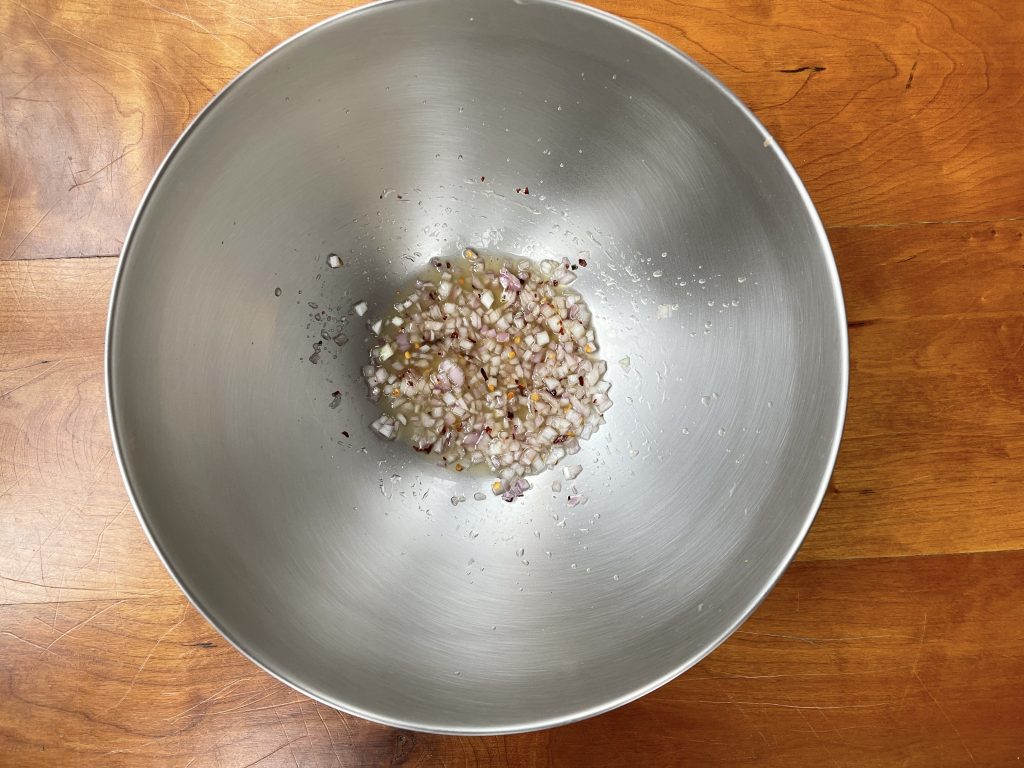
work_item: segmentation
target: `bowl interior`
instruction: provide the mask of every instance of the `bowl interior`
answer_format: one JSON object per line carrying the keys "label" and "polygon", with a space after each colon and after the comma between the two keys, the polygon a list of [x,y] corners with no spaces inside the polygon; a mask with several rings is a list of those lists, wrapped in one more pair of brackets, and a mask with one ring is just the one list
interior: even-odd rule
{"label": "bowl interior", "polygon": [[[368,7],[313,28],[258,63],[215,100],[174,150],[144,203],[126,246],[110,318],[109,377],[112,419],[125,474],[145,527],[181,586],[219,629],[257,662],[311,696],[366,717],[423,730],[466,732],[517,731],[573,720],[630,700],[693,664],[735,629],[775,581],[810,525],[834,458],[846,397],[846,335],[839,284],[820,223],[789,165],[748,112],[712,78],[665,44],[611,17],[561,2],[411,0]],[[466,245],[528,256],[586,258],[575,287],[589,300],[612,386],[608,422],[576,458],[584,473],[570,484],[556,471],[532,479],[536,488],[515,504],[472,498],[490,484],[485,474],[454,475],[367,430],[377,411],[360,380],[369,333],[351,305],[365,299],[373,317],[386,311],[396,286],[432,256],[450,257]],[[573,483],[590,501],[570,510],[564,496]],[[335,270],[325,264],[331,251],[345,262]]]}

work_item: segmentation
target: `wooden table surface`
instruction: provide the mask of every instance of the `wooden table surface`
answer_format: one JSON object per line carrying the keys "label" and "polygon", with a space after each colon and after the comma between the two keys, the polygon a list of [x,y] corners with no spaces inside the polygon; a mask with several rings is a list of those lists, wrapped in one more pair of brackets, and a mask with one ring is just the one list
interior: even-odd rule
{"label": "wooden table surface", "polygon": [[641,700],[592,721],[540,733],[500,738],[447,738],[403,732],[349,717],[308,700],[263,673],[224,642],[181,596],[148,544],[121,485],[106,421],[102,372],[103,334],[109,289],[129,217],[165,151],[191,118],[241,68],[285,37],[347,6],[334,0],[3,0],[0,17],[0,766],[291,766],[453,765],[514,766],[808,765],[891,766],[1020,765],[1024,752],[1024,6],[1019,0],[602,0],[599,4],[662,36],[703,63],[750,105],[788,153],[817,203],[836,255],[846,295],[853,360],[849,414],[841,455],[821,513],[796,561],[752,619],[694,670]]}

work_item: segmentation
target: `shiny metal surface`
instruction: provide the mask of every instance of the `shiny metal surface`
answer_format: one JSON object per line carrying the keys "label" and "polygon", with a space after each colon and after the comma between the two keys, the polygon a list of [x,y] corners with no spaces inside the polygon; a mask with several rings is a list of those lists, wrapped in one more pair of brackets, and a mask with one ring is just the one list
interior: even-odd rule
{"label": "shiny metal surface", "polygon": [[[210,105],[176,146],[151,187],[129,234],[113,296],[108,341],[108,381],[112,424],[127,483],[144,526],[175,578],[212,623],[259,665],[312,697],[368,718],[414,729],[466,733],[511,732],[555,725],[595,714],[634,699],[690,667],[736,629],[781,574],[813,519],[836,454],[846,398],[847,342],[840,286],[823,230],[801,183],[762,127],[720,84],[671,47],[620,20],[565,2],[406,0],[367,7],[314,27],[256,63]],[[506,252],[588,259],[576,286],[590,301],[613,387],[608,423],[578,456],[585,470],[575,484],[591,501],[572,510],[550,489],[559,472],[534,479],[536,488],[515,504],[472,498],[489,480],[437,469],[400,444],[383,444],[366,427],[377,413],[358,378],[367,351],[364,321],[349,317],[345,347],[327,342],[317,364],[308,360],[321,330],[336,332],[355,301],[386,308],[394,286],[430,256],[447,256],[466,244]],[[339,270],[324,265],[329,251],[344,258]]]}

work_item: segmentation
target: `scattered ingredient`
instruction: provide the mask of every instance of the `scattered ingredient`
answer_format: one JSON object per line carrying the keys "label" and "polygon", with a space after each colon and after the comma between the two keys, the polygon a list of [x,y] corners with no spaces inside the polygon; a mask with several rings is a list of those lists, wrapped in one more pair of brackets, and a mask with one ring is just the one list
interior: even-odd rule
{"label": "scattered ingredient", "polygon": [[656,319],[661,320],[670,318],[674,312],[679,308],[679,304],[662,304],[657,307],[656,314]]}
{"label": "scattered ingredient", "polygon": [[386,415],[382,415],[371,424],[371,428],[387,440],[393,440],[398,434],[398,420]]}
{"label": "scattered ingredient", "polygon": [[510,502],[517,498],[523,496],[525,491],[532,487],[530,483],[523,478],[515,478],[508,484],[502,497],[505,501]]}
{"label": "scattered ingredient", "polygon": [[631,362],[629,356],[625,356],[619,360],[619,364],[621,368],[625,371],[629,372]]}
{"label": "scattered ingredient", "polygon": [[364,316],[368,308],[366,301],[361,301],[353,306],[353,310],[359,317]]}
{"label": "scattered ingredient", "polygon": [[327,256],[327,263],[330,268],[334,269],[338,268],[343,265],[342,260],[336,254],[332,253]]}
{"label": "scattered ingredient", "polygon": [[573,480],[577,478],[582,471],[582,465],[574,465],[563,467],[563,474],[566,479]]}
{"label": "scattered ingredient", "polygon": [[[431,271],[421,277],[407,293],[397,295],[392,316],[369,323],[377,338],[363,372],[372,399],[380,403],[385,413],[370,426],[387,441],[401,435],[416,451],[436,456],[441,464],[459,471],[483,463],[498,475],[491,492],[511,502],[531,487],[525,476],[540,473],[580,450],[580,440],[588,439],[604,422],[603,415],[611,405],[605,363],[590,356],[597,348],[589,309],[579,295],[565,288],[576,279],[569,261],[487,260],[468,247],[456,264],[434,259]],[[358,315],[366,313],[365,301],[353,307]],[[574,479],[582,468],[577,464],[567,476]]]}

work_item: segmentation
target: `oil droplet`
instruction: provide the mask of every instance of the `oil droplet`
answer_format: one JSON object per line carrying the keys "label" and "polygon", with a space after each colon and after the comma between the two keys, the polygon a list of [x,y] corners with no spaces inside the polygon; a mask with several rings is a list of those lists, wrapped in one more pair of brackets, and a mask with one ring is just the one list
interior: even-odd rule
{"label": "oil droplet", "polygon": [[703,395],[700,400],[701,404],[705,406],[706,407],[710,406],[711,400],[710,396],[706,395]]}
{"label": "oil droplet", "polygon": [[725,436],[726,432],[725,428],[724,427],[720,427],[717,431],[718,436],[723,437]]}
{"label": "oil droplet", "polygon": [[745,276],[740,276],[737,278],[737,282],[741,284],[745,282],[748,278]]}
{"label": "oil droplet", "polygon": [[569,567],[573,570],[577,570],[578,567],[576,563],[572,563]]}
{"label": "oil droplet", "polygon": [[280,297],[282,294],[282,290],[280,287],[276,287],[274,292],[275,296]]}
{"label": "oil droplet", "polygon": [[516,556],[518,557],[522,557],[525,553],[525,548],[520,548],[516,550]]}
{"label": "oil droplet", "polygon": [[691,433],[690,432],[689,428],[685,427],[684,426],[680,432],[684,435],[688,435]]}
{"label": "oil droplet", "polygon": [[618,574],[614,574],[616,575],[613,575],[612,580],[617,582],[618,580],[619,582],[619,578]]}

